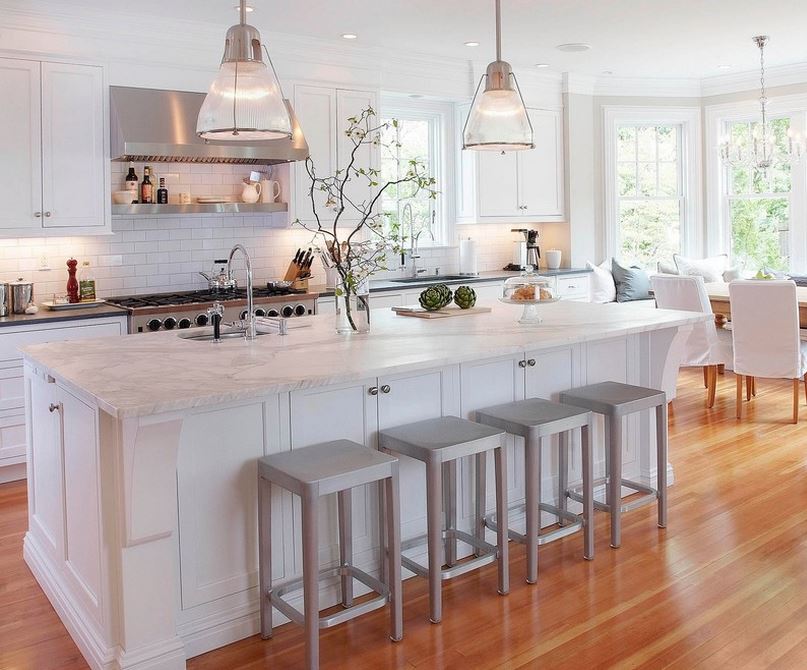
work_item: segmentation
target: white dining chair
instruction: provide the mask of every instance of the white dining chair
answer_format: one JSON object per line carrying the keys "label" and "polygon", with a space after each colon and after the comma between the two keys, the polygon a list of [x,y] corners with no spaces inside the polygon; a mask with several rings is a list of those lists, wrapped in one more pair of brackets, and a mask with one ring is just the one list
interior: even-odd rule
{"label": "white dining chair", "polygon": [[[684,346],[680,365],[703,367],[707,396],[706,404],[710,409],[714,405],[719,367],[731,362],[732,358],[731,333],[717,328],[714,319],[694,324]],[[705,287],[703,278],[698,276],[655,275],[651,280],[657,308],[712,314],[712,308]]]}
{"label": "white dining chair", "polygon": [[[795,283],[790,280],[740,280],[729,283],[730,305],[733,337],[734,369],[737,381],[736,396],[736,413],[738,419],[742,418],[742,397],[743,377],[751,377],[751,384],[746,383],[746,387],[755,390],[755,378],[791,379],[793,387],[793,423],[798,423],[800,385],[803,380],[807,391],[807,343],[800,339],[798,302]],[[754,395],[747,390],[747,399]]]}

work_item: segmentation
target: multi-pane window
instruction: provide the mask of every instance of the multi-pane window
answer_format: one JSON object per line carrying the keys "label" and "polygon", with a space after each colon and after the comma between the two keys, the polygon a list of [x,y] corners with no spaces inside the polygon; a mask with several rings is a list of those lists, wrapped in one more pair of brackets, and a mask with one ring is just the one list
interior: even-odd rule
{"label": "multi-pane window", "polygon": [[681,251],[681,231],[685,208],[681,162],[682,126],[673,124],[657,125],[619,124],[616,129],[616,153],[617,167],[616,182],[617,196],[616,200],[617,248],[623,259],[647,268],[655,267],[657,260],[670,260],[673,254]]}
{"label": "multi-pane window", "polygon": [[[381,184],[402,179],[411,168],[411,160],[419,161],[423,172],[429,176],[437,177],[438,171],[440,127],[438,115],[414,115],[410,116],[395,114],[396,124],[392,124],[392,115],[381,120],[387,125],[382,134],[381,163]],[[425,246],[443,243],[441,231],[440,209],[435,199],[430,197],[429,191],[408,183],[387,188],[382,195],[381,208],[387,229],[406,236],[408,246],[410,234],[408,212],[402,222],[401,219],[407,204],[411,205],[414,224],[414,234],[418,236],[418,244]],[[403,222],[404,230],[399,227]]]}
{"label": "multi-pane window", "polygon": [[[741,167],[727,168],[728,211],[730,230],[732,262],[747,272],[755,272],[760,269],[788,270],[790,265],[790,218],[792,181],[790,164],[786,162],[763,170]],[[729,122],[725,128],[733,143],[750,148],[759,133],[759,122],[742,122]],[[789,118],[779,118],[768,121],[779,150],[786,151],[791,122]]]}

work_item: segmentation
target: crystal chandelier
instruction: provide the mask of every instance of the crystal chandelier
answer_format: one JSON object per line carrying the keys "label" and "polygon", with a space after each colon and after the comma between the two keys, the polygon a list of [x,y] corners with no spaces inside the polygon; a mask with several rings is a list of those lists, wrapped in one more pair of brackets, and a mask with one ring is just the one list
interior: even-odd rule
{"label": "crystal chandelier", "polygon": [[800,139],[788,132],[787,145],[783,147],[777,143],[774,130],[769,126],[767,110],[768,99],[766,94],[764,50],[770,37],[763,35],[752,38],[760,51],[760,78],[761,94],[759,100],[761,107],[761,121],[751,134],[750,142],[733,141],[727,136],[720,145],[720,154],[724,164],[733,168],[749,168],[764,172],[773,166],[796,162],[800,160],[804,152],[804,147]]}

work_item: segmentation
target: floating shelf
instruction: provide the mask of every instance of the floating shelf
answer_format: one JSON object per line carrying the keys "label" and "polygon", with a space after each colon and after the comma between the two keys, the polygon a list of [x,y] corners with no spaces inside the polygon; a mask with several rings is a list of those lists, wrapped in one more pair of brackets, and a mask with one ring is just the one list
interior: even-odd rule
{"label": "floating shelf", "polygon": [[112,204],[112,216],[149,216],[195,214],[265,214],[288,211],[288,203],[257,203],[251,204],[247,203],[227,202],[228,203],[205,204],[138,204],[122,205]]}

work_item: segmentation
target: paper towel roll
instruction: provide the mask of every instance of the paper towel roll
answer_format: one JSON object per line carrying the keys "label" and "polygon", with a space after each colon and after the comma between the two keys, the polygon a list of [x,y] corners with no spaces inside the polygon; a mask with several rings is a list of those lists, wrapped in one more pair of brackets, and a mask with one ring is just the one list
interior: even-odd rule
{"label": "paper towel roll", "polygon": [[459,272],[462,274],[478,274],[478,270],[476,246],[476,242],[470,238],[460,240],[459,255]]}

